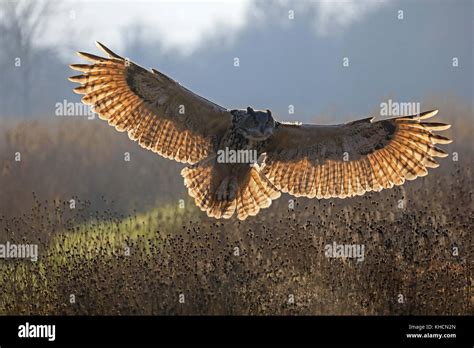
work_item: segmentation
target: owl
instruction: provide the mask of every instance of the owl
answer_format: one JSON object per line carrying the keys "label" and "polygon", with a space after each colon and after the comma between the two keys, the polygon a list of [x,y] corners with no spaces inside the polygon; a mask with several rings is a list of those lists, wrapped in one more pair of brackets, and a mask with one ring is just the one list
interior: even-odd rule
{"label": "owl", "polygon": [[433,132],[447,130],[451,125],[424,121],[438,114],[436,109],[419,114],[375,121],[371,117],[339,125],[321,125],[288,123],[275,120],[270,110],[256,110],[252,108],[228,110],[194,93],[169,77],[155,69],[147,70],[116,54],[102,44],[96,43],[108,58],[81,52],[77,53],[91,64],[74,64],[69,67],[83,73],[68,79],[81,85],[73,90],[82,95],[82,102],[92,106],[93,111],[121,132],[127,131],[129,137],[143,147],[170,159],[187,164],[181,172],[186,188],[198,207],[210,217],[226,219],[236,215],[240,221],[259,213],[260,209],[268,207],[283,192],[298,197],[325,199],[333,197],[344,198],[362,195],[366,192],[387,189],[413,179],[427,175],[427,169],[439,167],[434,157],[444,157],[448,154],[435,145],[448,144],[452,140]]}

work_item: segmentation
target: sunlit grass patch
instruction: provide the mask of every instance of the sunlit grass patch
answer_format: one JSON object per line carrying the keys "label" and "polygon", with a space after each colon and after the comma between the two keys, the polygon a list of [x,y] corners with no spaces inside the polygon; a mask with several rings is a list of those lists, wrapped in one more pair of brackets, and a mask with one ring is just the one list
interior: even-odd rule
{"label": "sunlit grass patch", "polygon": [[[182,226],[184,218],[189,218],[196,214],[197,210],[192,207],[187,210],[171,205],[166,205],[145,213],[140,213],[133,216],[122,219],[106,220],[92,220],[78,226],[73,233],[67,233],[61,234],[53,239],[50,248],[51,255],[58,254],[79,255],[87,260],[98,255],[122,255],[125,247],[132,245],[139,239],[146,239],[151,241],[157,239],[158,234],[162,240],[174,230]],[[148,252],[150,248],[145,246]]]}
{"label": "sunlit grass patch", "polygon": [[[164,247],[167,238],[176,228],[181,227],[185,218],[189,219],[195,216],[197,212],[195,208],[182,209],[171,205],[166,205],[148,212],[136,214],[122,219],[113,218],[104,220],[93,219],[76,226],[73,232],[65,231],[57,233],[47,244],[41,245],[41,255],[36,263],[26,260],[5,260],[0,263],[0,286],[2,293],[0,300],[0,314],[13,313],[46,313],[53,309],[49,305],[57,301],[65,303],[65,299],[59,299],[57,290],[62,286],[61,282],[68,279],[68,274],[76,269],[78,264],[99,263],[116,266],[118,258],[128,257],[132,254],[139,252],[142,257],[153,257],[153,252]],[[127,248],[134,248],[135,250],[127,252]]]}

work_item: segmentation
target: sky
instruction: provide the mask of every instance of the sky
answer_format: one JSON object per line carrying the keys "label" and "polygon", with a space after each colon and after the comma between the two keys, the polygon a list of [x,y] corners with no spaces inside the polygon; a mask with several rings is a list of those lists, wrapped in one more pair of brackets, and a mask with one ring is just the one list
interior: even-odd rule
{"label": "sky", "polygon": [[69,31],[57,30],[58,27],[66,28],[71,25],[80,30],[80,34],[75,36],[80,44],[84,45],[88,42],[90,37],[105,37],[110,45],[120,48],[123,44],[123,32],[139,23],[144,26],[149,26],[153,30],[145,32],[145,37],[151,39],[159,37],[167,48],[178,48],[183,54],[190,54],[206,35],[217,30],[225,30],[231,33],[239,30],[241,26],[245,25],[245,14],[249,9],[250,0],[228,0],[224,1],[210,0],[203,1],[181,0],[140,0],[136,1],[118,0],[69,0],[59,3],[54,22],[40,39],[40,43],[48,45],[70,41]]}
{"label": "sky", "polygon": [[[80,97],[72,93],[73,84],[66,79],[73,73],[67,65],[82,62],[75,52],[84,51],[100,55],[94,41],[100,41],[117,53],[147,68],[156,68],[202,96],[230,109],[252,106],[258,109],[270,109],[281,119],[291,121],[310,121],[321,115],[329,115],[338,122],[366,116],[389,98],[402,102],[420,102],[432,96],[454,96],[473,104],[473,0],[296,0],[225,0],[221,1],[181,0],[168,1],[158,0],[125,1],[121,0],[52,0],[54,5],[45,23],[45,29],[34,41],[36,46],[49,50],[32,60],[34,76],[29,83],[31,110],[25,110],[25,96],[20,93],[24,79],[15,78],[21,70],[11,65],[18,53],[5,50],[0,52],[0,61],[7,69],[0,71],[0,79],[11,81],[8,86],[0,86],[0,115],[53,114],[55,104],[64,100],[78,102]],[[294,105],[294,114],[289,113],[289,105]],[[422,110],[436,105],[421,105]]]}
{"label": "sky", "polygon": [[[123,47],[124,32],[131,29],[138,23],[151,29],[144,32],[144,37],[153,40],[158,36],[166,49],[176,49],[180,54],[189,55],[209,36],[215,33],[225,33],[230,39],[248,25],[248,21],[257,21],[266,15],[254,7],[254,2],[250,0],[141,0],[134,1],[126,0],[71,0],[61,1],[55,0],[58,4],[54,18],[45,33],[39,39],[39,44],[53,45],[70,41],[71,35],[67,28],[72,26],[81,33],[73,36],[77,44],[90,45],[90,37],[98,37],[106,39],[109,45],[119,48]],[[387,0],[318,0],[309,2],[310,6],[316,9],[312,29],[315,35],[324,36],[339,34],[345,30],[349,30],[352,23],[363,20],[364,16],[388,4]],[[297,18],[298,12],[306,11],[308,4],[303,1],[286,1],[274,0],[274,2],[286,6]],[[66,28],[66,30],[58,30],[58,28]],[[282,22],[288,19],[283,17]]]}

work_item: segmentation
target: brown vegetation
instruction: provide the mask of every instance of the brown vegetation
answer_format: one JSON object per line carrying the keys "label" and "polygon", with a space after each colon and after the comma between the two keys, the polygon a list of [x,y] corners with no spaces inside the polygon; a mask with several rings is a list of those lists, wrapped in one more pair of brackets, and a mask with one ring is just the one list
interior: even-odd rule
{"label": "brown vegetation", "polygon": [[[285,195],[256,217],[240,222],[236,220],[218,221],[210,219],[196,209],[186,195],[179,172],[181,166],[149,153],[100,122],[80,120],[61,120],[53,123],[28,122],[3,127],[0,150],[1,220],[0,241],[39,242],[39,261],[0,260],[0,313],[7,314],[394,314],[473,314],[472,279],[473,192],[472,109],[449,101],[438,101],[441,112],[440,119],[454,124],[451,135],[455,142],[448,146],[448,152],[458,154],[458,162],[451,155],[427,176],[392,190],[344,200],[295,200],[294,209],[289,208],[290,196]],[[364,261],[324,257],[324,246],[333,242],[365,245]],[[77,209],[70,210],[68,200],[74,196]],[[132,160],[126,163],[122,157],[129,150]],[[21,162],[14,162],[14,154],[21,152]],[[185,209],[179,207],[178,199],[185,199]],[[75,304],[70,301],[71,293],[75,295]],[[130,256],[123,251],[130,247]]]}

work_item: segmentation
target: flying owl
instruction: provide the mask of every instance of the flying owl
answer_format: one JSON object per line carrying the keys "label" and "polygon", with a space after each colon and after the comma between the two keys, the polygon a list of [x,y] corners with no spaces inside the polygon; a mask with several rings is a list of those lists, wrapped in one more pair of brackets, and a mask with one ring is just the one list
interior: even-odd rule
{"label": "flying owl", "polygon": [[[181,172],[190,195],[200,209],[215,218],[231,218],[235,213],[240,221],[257,214],[261,208],[266,208],[284,192],[297,197],[322,198],[359,196],[369,191],[379,191],[428,174],[426,169],[439,167],[434,157],[446,157],[447,153],[438,148],[435,144],[448,144],[452,140],[432,132],[447,130],[450,124],[424,122],[437,114],[437,109],[416,115],[374,121],[371,117],[339,125],[295,124],[275,121],[270,110],[260,111],[248,107],[243,110],[229,110],[195,94],[169,77],[154,69],[149,71],[116,54],[102,44],[96,44],[109,58],[104,58],[80,51],[79,55],[92,64],[74,64],[69,67],[84,74],[68,78],[81,85],[73,90],[83,95],[82,102],[92,106],[94,112],[121,132],[126,131],[131,139],[137,141],[140,145],[169,159],[188,164]],[[240,156],[246,153],[256,156]]]}

